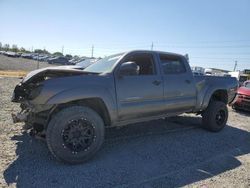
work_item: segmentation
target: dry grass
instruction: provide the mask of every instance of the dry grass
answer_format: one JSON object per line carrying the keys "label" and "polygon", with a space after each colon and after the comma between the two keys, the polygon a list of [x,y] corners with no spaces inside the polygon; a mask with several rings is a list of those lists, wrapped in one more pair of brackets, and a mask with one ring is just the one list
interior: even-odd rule
{"label": "dry grass", "polygon": [[10,70],[0,70],[0,77],[18,77],[16,78],[21,77],[22,77],[26,76],[28,72],[27,71],[17,70],[16,71]]}

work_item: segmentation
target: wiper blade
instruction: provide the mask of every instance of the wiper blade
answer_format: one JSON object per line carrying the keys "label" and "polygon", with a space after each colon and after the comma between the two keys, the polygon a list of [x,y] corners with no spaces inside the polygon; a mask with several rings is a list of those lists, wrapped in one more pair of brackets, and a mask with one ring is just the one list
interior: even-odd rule
{"label": "wiper blade", "polygon": [[86,71],[83,69],[82,71],[89,74],[100,74],[100,72],[94,72]]}

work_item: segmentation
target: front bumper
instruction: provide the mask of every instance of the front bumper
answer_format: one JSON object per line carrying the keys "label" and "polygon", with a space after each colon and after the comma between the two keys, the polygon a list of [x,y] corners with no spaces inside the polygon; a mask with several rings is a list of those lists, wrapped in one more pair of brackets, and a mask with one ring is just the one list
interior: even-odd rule
{"label": "front bumper", "polygon": [[235,102],[233,103],[233,107],[236,108],[245,110],[250,111],[250,96],[242,95],[237,95]]}
{"label": "front bumper", "polygon": [[250,111],[250,103],[242,102],[238,103],[240,102],[237,102],[233,104],[233,107],[239,109]]}
{"label": "front bumper", "polygon": [[13,122],[16,123],[21,122],[30,123],[28,124],[38,123],[42,124],[46,123],[47,120],[54,106],[52,105],[45,105],[33,104],[29,101],[23,101],[22,103],[21,101],[20,108],[21,108],[20,112],[11,114]]}

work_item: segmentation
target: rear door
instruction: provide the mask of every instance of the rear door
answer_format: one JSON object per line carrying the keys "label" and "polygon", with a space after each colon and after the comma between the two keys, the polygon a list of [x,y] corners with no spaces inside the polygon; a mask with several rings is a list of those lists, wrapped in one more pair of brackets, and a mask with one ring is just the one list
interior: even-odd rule
{"label": "rear door", "polygon": [[126,75],[119,78],[119,71],[116,75],[116,80],[117,102],[118,108],[119,120],[128,120],[142,117],[146,117],[155,115],[161,113],[164,109],[163,83],[162,78],[159,72],[159,68],[155,60],[157,57],[150,53],[142,53],[139,52],[128,55],[122,62],[123,63],[131,61],[136,63],[139,67],[139,71],[138,75]]}
{"label": "rear door", "polygon": [[159,59],[161,67],[163,78],[165,104],[166,112],[181,112],[191,110],[195,107],[196,101],[196,90],[194,81],[192,73],[189,66],[184,58],[180,56],[174,55],[159,54]]}

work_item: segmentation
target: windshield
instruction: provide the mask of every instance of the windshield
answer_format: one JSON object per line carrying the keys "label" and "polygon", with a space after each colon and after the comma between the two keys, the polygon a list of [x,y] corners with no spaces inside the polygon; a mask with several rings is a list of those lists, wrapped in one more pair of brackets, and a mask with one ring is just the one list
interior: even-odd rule
{"label": "windshield", "polygon": [[94,59],[89,59],[82,61],[76,64],[76,65],[81,67],[84,68],[85,68],[92,64],[97,60]]}
{"label": "windshield", "polygon": [[83,70],[89,72],[103,73],[107,72],[111,72],[111,71],[113,67],[113,66],[117,61],[124,53],[119,53],[121,54],[117,54],[106,57],[89,66],[85,69]]}

